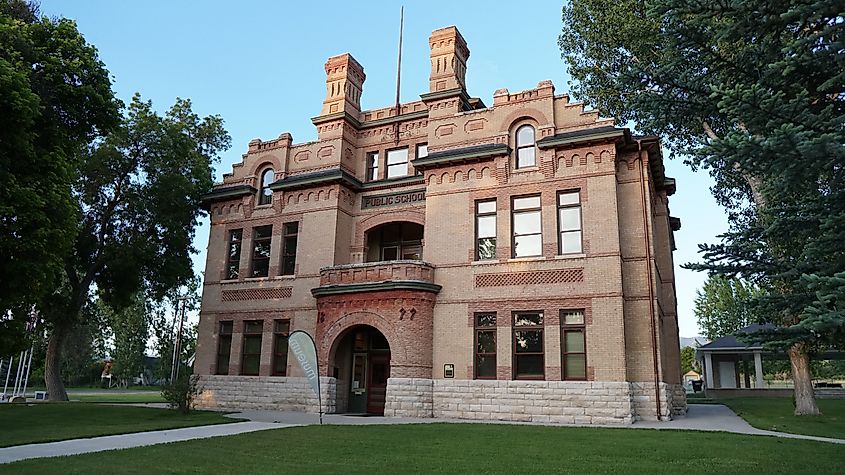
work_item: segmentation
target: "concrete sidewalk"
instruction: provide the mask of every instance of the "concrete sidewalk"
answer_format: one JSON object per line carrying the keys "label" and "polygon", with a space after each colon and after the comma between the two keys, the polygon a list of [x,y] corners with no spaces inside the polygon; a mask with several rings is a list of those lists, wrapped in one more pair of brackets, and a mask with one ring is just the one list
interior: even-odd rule
{"label": "concrete sidewalk", "polygon": [[271,423],[250,421],[245,422],[145,432],[80,439],[76,439],[56,442],[24,445],[0,448],[0,464],[9,463],[27,459],[81,454],[95,452],[144,446],[220,436],[225,436],[277,428],[291,427],[291,424],[277,424]]}

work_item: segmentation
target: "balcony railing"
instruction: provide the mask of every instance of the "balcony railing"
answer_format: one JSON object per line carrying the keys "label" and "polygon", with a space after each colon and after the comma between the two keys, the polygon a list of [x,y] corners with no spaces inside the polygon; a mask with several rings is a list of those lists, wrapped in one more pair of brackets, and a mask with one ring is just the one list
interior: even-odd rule
{"label": "balcony railing", "polygon": [[342,265],[323,268],[320,272],[320,287],[313,289],[311,293],[317,296],[338,293],[397,289],[401,288],[416,289],[435,293],[440,290],[440,286],[434,284],[434,267],[422,261],[414,260],[389,261]]}

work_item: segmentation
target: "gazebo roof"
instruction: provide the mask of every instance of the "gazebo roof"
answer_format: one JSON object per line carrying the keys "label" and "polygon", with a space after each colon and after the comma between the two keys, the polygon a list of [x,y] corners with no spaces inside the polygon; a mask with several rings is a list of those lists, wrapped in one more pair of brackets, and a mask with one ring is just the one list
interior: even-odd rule
{"label": "gazebo roof", "polygon": [[[760,342],[756,342],[749,344],[741,342],[736,335],[726,335],[696,349],[698,351],[750,351],[761,350],[763,347]],[[753,324],[740,329],[736,334],[744,334],[753,333],[757,331],[775,329],[774,325],[768,323],[766,324]]]}

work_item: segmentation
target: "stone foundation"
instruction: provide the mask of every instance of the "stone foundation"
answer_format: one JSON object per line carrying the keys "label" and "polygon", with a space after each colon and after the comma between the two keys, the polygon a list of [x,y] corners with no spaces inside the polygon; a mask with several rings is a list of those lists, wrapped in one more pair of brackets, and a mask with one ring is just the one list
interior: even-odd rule
{"label": "stone foundation", "polygon": [[633,421],[630,388],[627,382],[602,382],[471,380],[391,378],[388,383],[387,399],[385,416],[450,418],[461,419],[511,421],[574,424],[629,424]]}
{"label": "stone foundation", "polygon": [[[629,424],[636,420],[656,420],[653,383],[631,382],[518,381],[506,380],[469,380],[410,378],[389,378],[387,387],[385,417],[441,418],[498,421],[511,421],[570,424]],[[202,376],[199,383],[205,388],[197,402],[197,407],[227,409],[261,409],[317,413],[317,400],[306,378],[282,377],[219,376]],[[667,420],[686,413],[686,397],[682,386],[660,383],[661,420]],[[337,383],[335,378],[322,377],[321,381],[324,413],[337,412]]]}
{"label": "stone foundation", "polygon": [[[678,384],[673,384],[659,383],[660,397],[660,420],[667,421],[672,419],[672,417],[685,415],[687,410],[686,396],[682,385]],[[657,420],[655,397],[654,383],[636,382],[631,383],[634,416],[636,420]]]}
{"label": "stone foundation", "polygon": [[[203,389],[195,404],[199,408],[238,409],[259,409],[318,413],[318,400],[307,379],[303,377],[235,376],[221,375],[202,375],[199,382]],[[324,413],[332,413],[336,411],[336,379],[329,377],[322,377],[320,381]]]}

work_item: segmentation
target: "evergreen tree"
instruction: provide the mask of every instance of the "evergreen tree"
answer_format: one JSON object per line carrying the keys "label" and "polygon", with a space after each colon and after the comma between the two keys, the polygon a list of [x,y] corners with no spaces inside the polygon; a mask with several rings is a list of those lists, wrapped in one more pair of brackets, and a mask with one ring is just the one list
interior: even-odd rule
{"label": "evergreen tree", "polygon": [[796,415],[817,414],[810,373],[809,354],[823,347],[841,344],[845,320],[842,313],[843,287],[836,285],[836,275],[845,269],[845,130],[845,21],[840,3],[795,0],[718,2],[714,0],[658,0],[606,2],[599,0],[574,0],[562,9],[565,27],[559,44],[577,82],[573,91],[623,121],[634,120],[641,132],[661,135],[672,152],[687,154],[690,166],[708,170],[715,180],[713,194],[729,212],[731,229],[718,244],[702,245],[703,262],[688,267],[730,277],[737,276],[760,283],[767,291],[754,304],[779,326],[761,337],[770,347],[788,350],[795,384]]}

